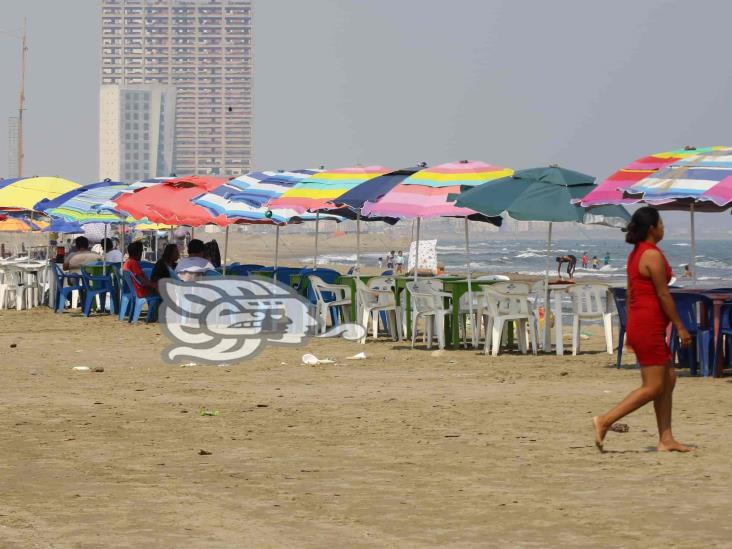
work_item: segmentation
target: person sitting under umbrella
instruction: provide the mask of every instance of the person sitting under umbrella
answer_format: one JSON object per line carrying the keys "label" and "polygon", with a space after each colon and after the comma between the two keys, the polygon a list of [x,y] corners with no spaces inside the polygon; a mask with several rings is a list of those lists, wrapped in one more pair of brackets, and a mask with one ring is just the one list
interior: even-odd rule
{"label": "person sitting under umbrella", "polygon": [[558,275],[560,279],[562,278],[561,273],[561,268],[564,263],[567,263],[567,272],[569,279],[573,279],[573,275],[576,268],[577,258],[573,255],[569,254],[567,255],[555,257],[558,264]]}
{"label": "person sitting under umbrella", "polygon": [[81,266],[101,261],[102,257],[98,254],[93,252],[89,249],[89,240],[83,236],[79,236],[74,241],[75,247],[75,251],[66,256],[64,262],[64,270],[69,270],[78,272]]}
{"label": "person sitting under umbrella", "polygon": [[181,280],[186,281],[192,281],[197,280],[207,271],[215,269],[210,261],[204,257],[204,243],[198,239],[192,239],[188,244],[188,257],[181,259],[176,266],[175,270]]}

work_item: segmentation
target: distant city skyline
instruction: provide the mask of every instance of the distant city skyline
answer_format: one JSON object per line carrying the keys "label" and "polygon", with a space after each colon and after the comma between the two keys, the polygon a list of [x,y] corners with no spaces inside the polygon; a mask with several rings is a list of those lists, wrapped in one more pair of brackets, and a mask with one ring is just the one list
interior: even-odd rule
{"label": "distant city skyline", "polygon": [[[255,169],[292,169],[322,165],[330,167],[377,163],[398,168],[424,160],[432,164],[469,157],[516,169],[556,163],[604,178],[618,168],[643,155],[689,145],[732,145],[732,107],[732,71],[708,52],[726,51],[732,4],[722,0],[705,0],[698,3],[709,16],[702,26],[689,17],[689,3],[682,0],[651,0],[611,3],[598,0],[556,0],[549,2],[398,0],[275,0],[256,2]],[[69,10],[69,3],[47,0],[16,0],[2,2],[3,30],[16,31],[27,16],[29,37],[25,155],[26,174],[57,174],[85,182],[97,180],[98,90],[101,1],[80,0]],[[19,40],[0,34],[4,85],[0,87],[3,124],[16,113],[20,50]],[[732,227],[732,216],[726,213],[697,215],[700,230]],[[681,230],[689,224],[687,214],[663,214]],[[0,157],[7,158],[7,139],[1,139]],[[74,29],[59,38],[59,29]]]}

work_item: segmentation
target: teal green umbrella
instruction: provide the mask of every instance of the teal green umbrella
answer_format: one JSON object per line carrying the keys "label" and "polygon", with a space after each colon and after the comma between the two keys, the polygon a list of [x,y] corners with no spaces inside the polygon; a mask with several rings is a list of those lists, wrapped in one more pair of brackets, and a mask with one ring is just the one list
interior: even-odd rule
{"label": "teal green umbrella", "polygon": [[[554,165],[548,167],[535,168],[517,171],[511,176],[487,182],[477,187],[463,187],[459,195],[452,195],[448,198],[456,200],[455,205],[477,211],[487,216],[495,216],[505,213],[516,220],[549,222],[545,282],[546,292],[544,304],[548,303],[548,283],[551,260],[551,250],[552,228],[554,222],[577,222],[591,224],[600,224],[624,229],[630,219],[630,214],[622,206],[614,205],[586,208],[572,202],[580,199],[596,188],[595,177]],[[545,350],[548,343],[548,335],[549,323],[545,321]]]}

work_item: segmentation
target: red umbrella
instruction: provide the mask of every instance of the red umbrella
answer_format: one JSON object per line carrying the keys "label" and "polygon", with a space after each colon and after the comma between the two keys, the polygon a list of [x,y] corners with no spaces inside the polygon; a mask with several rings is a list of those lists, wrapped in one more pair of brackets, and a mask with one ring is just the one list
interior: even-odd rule
{"label": "red umbrella", "polygon": [[120,194],[114,201],[119,209],[128,213],[136,219],[148,218],[151,222],[175,225],[187,225],[195,227],[207,224],[215,224],[221,226],[226,226],[231,222],[225,215],[214,216],[207,208],[193,204],[192,200],[206,193],[210,192],[227,182],[228,178],[201,176],[190,176],[171,179],[157,185],[139,188],[133,192]]}

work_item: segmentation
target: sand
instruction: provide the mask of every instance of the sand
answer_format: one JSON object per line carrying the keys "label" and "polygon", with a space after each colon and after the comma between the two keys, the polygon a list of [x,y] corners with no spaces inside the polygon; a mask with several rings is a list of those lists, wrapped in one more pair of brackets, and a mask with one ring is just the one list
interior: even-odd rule
{"label": "sand", "polygon": [[[159,359],[164,342],[158,325],[129,325],[104,316],[85,318],[74,312],[57,315],[44,308],[29,311],[0,311],[2,370],[0,397],[0,547],[415,547],[438,546],[467,547],[703,547],[732,545],[732,527],[727,519],[732,499],[730,381],[680,377],[675,398],[675,429],[679,439],[697,447],[692,454],[657,454],[653,408],[648,407],[627,418],[629,433],[610,433],[605,455],[594,449],[590,416],[604,411],[639,383],[639,373],[629,365],[618,371],[594,335],[580,357],[502,355],[494,359],[471,350],[449,351],[441,355],[384,340],[362,346],[341,340],[312,340],[303,348],[271,348],[249,362],[227,367],[169,365]],[[335,365],[301,366],[299,357],[306,351],[336,360]],[[343,358],[363,349],[368,359],[350,362]],[[103,373],[73,371],[76,365],[105,368]],[[218,416],[200,416],[201,407],[219,412]]]}

